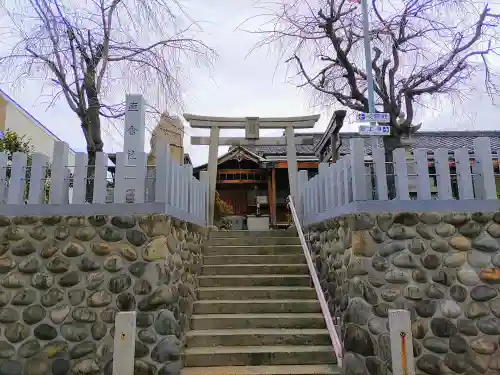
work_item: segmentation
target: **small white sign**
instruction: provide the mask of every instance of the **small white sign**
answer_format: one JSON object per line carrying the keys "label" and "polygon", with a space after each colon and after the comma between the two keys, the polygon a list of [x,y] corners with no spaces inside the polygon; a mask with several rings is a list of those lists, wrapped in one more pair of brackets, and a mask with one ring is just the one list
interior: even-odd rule
{"label": "small white sign", "polygon": [[360,126],[359,127],[359,134],[362,135],[369,135],[386,136],[390,135],[391,126],[383,126],[379,125],[375,126],[366,125],[362,125]]}
{"label": "small white sign", "polygon": [[360,122],[370,122],[389,123],[390,121],[390,114],[388,113],[358,113],[357,116],[357,121]]}

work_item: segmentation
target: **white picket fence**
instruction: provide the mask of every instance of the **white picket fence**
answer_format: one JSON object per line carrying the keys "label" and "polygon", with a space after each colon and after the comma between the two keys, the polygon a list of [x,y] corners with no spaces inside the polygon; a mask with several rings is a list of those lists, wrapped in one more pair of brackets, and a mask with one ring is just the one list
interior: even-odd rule
{"label": "white picket fence", "polygon": [[[490,139],[485,137],[475,139],[473,145],[474,153],[470,154],[467,148],[452,150],[441,148],[430,154],[428,149],[415,149],[410,161],[406,150],[402,148],[393,151],[393,173],[395,192],[395,200],[406,201],[414,199],[421,200],[437,199],[442,200],[497,200],[497,194]],[[320,163],[318,174],[309,180],[306,171],[299,171],[299,197],[301,218],[304,224],[314,223],[319,216],[324,217],[326,212],[332,212],[353,202],[376,200],[381,201],[389,200],[387,172],[384,148],[373,149],[370,162],[365,158],[364,139],[351,139],[350,154],[343,157],[334,164]],[[432,159],[435,167],[435,174],[429,175],[429,160]],[[458,194],[453,195],[452,178],[456,180]],[[436,180],[435,195],[431,190],[431,177]],[[455,173],[450,172],[450,161],[455,163]]]}
{"label": "white picket fence", "polygon": [[[108,170],[108,155],[102,151],[96,155],[92,205],[100,205],[118,203],[166,203],[166,209],[180,214],[180,218],[206,226],[206,214],[208,187],[206,182],[202,182],[193,177],[192,166],[179,166],[170,158],[168,144],[157,150],[156,167],[147,166],[147,153],[138,151],[134,160],[127,160],[128,155],[123,152],[116,153],[116,166],[114,182]],[[68,166],[69,145],[64,142],[55,142],[52,161],[44,154],[34,153],[29,167],[26,153],[13,153],[11,162],[5,153],[0,153],[0,202],[7,205],[76,205],[86,203],[88,155],[82,152],[75,153],[75,166]],[[50,178],[46,179],[46,168],[50,168]],[[30,187],[26,197],[26,186]]]}

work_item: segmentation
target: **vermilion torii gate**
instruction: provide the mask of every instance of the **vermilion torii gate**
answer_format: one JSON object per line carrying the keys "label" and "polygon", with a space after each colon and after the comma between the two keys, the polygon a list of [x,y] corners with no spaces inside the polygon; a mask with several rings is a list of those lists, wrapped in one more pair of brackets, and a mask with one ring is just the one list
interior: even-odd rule
{"label": "vermilion torii gate", "polygon": [[[298,174],[296,148],[296,144],[306,144],[308,139],[295,139],[294,129],[302,129],[313,128],[320,116],[316,115],[296,117],[262,118],[256,117],[245,117],[239,118],[202,116],[190,114],[183,114],[185,119],[192,128],[199,128],[210,129],[210,137],[191,137],[191,145],[209,145],[208,178],[209,191],[208,225],[213,225],[217,170],[218,146],[247,145],[287,145],[287,152],[288,170],[290,193],[295,201],[298,197]],[[259,129],[285,129],[285,137],[271,137],[259,138]],[[245,138],[229,137],[220,137],[220,129],[245,129]]]}

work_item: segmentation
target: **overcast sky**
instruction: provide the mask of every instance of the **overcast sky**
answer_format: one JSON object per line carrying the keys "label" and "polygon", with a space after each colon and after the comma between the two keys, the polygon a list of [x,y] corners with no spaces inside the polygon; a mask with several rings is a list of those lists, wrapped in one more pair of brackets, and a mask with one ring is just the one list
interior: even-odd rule
{"label": "overcast sky", "polygon": [[[286,71],[284,65],[277,65],[277,54],[261,49],[248,56],[249,51],[260,36],[236,29],[245,20],[259,14],[261,10],[253,6],[254,0],[189,0],[189,10],[193,18],[201,21],[204,31],[203,40],[217,51],[219,57],[210,74],[203,68],[190,69],[190,84],[185,91],[185,111],[194,114],[218,116],[294,116],[321,113],[321,118],[314,131],[323,131],[334,108],[312,108],[309,92],[297,90],[292,84],[286,83]],[[51,108],[47,108],[48,98],[39,97],[41,82],[26,81],[24,89],[14,91],[8,86],[1,86],[21,105],[74,149],[80,151],[85,150],[85,141],[80,129],[78,120],[62,99]],[[471,100],[467,100],[456,114],[450,105],[435,111],[428,111],[422,120],[424,130],[466,130],[498,129],[500,110],[492,105],[479,89]],[[207,146],[189,146],[189,135],[209,134],[186,128],[185,146],[195,165],[206,162],[208,151]],[[105,150],[109,152],[121,151],[122,143],[121,136],[112,130],[110,134],[104,134]],[[344,130],[355,131],[355,125],[348,124]],[[228,148],[220,148],[220,153],[224,152]],[[470,115],[464,116],[464,112]]]}

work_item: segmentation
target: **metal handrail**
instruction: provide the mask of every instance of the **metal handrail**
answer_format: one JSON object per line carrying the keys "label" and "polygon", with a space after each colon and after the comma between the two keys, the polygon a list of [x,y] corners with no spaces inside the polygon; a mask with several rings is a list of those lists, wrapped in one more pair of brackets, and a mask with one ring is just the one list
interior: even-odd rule
{"label": "metal handrail", "polygon": [[335,326],[322,290],[318,276],[311,257],[297,213],[291,195],[288,198],[288,203],[300,241],[306,260],[316,293],[320,303],[321,308],[335,353],[338,365],[342,367],[343,355],[343,350],[341,342],[338,336],[337,331]]}

